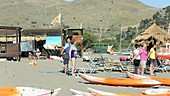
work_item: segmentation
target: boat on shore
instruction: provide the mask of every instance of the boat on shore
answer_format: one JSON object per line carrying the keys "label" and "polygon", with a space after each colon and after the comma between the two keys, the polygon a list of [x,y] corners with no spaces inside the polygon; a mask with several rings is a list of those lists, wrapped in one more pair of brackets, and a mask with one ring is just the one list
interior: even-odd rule
{"label": "boat on shore", "polygon": [[95,94],[92,93],[81,91],[73,89],[70,89],[71,92],[73,96],[77,95],[76,96],[78,95],[87,96],[97,95],[94,93]]}
{"label": "boat on shore", "polygon": [[127,71],[126,73],[128,77],[130,77],[132,79],[141,79],[154,80],[161,82],[161,85],[168,86],[170,86],[170,78],[161,78],[149,76],[144,76],[131,73]]}
{"label": "boat on shore", "polygon": [[60,92],[61,88],[54,89],[50,90],[43,89],[31,87],[1,87],[0,90],[0,96],[58,96],[56,95]]}
{"label": "boat on shore", "polygon": [[[88,89],[90,93],[76,90],[74,89],[70,89],[70,90],[73,94],[73,96],[169,96],[170,94],[170,93],[166,93],[166,94],[161,90],[157,89],[150,89],[142,92],[144,92],[148,94],[141,93],[143,94],[119,94],[108,92],[98,90],[91,88],[88,87],[87,89]],[[158,93],[154,92],[156,93],[154,93],[151,91],[156,90],[160,92]],[[162,94],[161,92],[162,91]]]}
{"label": "boat on shore", "polygon": [[148,89],[143,91],[140,93],[147,95],[153,95],[166,94],[170,94],[170,89]]}
{"label": "boat on shore", "polygon": [[159,57],[165,59],[170,59],[170,53],[157,53],[156,55],[158,59]]}
{"label": "boat on shore", "polygon": [[161,85],[161,82],[155,80],[145,79],[138,79],[122,78],[110,78],[96,77],[80,73],[79,72],[79,76],[83,79],[91,83],[98,84],[108,85],[113,86],[125,86],[140,87],[157,87]]}
{"label": "boat on shore", "polygon": [[87,89],[88,89],[90,93],[97,94],[99,94],[103,96],[139,96],[139,94],[119,94],[108,92],[103,91],[99,90],[98,90],[91,88],[88,87]]}
{"label": "boat on shore", "polygon": [[[131,95],[129,96],[142,96],[140,95],[145,96],[150,96],[157,95],[155,96],[164,95],[166,96],[166,94],[170,94],[170,89],[148,89],[146,90],[145,90],[141,92],[143,94],[120,94],[123,96],[129,95],[127,96]],[[88,87],[87,89],[92,93],[95,94],[100,94],[106,96],[116,96],[116,94],[114,93],[102,91],[91,88]]]}

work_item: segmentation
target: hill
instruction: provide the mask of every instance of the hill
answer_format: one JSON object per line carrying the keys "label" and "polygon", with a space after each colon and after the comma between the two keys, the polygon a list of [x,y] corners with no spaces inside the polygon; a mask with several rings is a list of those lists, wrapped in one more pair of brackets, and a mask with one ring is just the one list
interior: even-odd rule
{"label": "hill", "polygon": [[[74,28],[79,26],[82,21],[84,27],[86,28],[90,27],[91,28],[100,28],[101,26],[106,28],[106,27],[124,25],[124,26],[131,25],[135,25],[139,23],[142,19],[145,19],[151,17],[155,12],[159,10],[159,9],[147,6],[143,4],[137,0],[77,0],[73,2],[64,2],[64,0],[1,0],[0,3],[0,25],[17,26],[19,26],[25,28],[49,28],[48,25],[54,18],[56,16],[60,13],[62,14],[62,20],[65,25],[69,26]],[[54,28],[57,26],[53,27]]]}

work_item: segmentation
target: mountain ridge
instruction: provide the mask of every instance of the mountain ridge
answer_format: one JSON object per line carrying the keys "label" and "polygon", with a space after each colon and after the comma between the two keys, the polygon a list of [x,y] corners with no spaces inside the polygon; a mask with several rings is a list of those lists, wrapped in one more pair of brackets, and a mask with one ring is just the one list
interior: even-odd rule
{"label": "mountain ridge", "polygon": [[[19,26],[28,29],[35,28],[39,28],[44,29],[49,28],[48,25],[57,15],[61,13],[62,15],[62,21],[64,24],[73,28],[78,28],[81,22],[82,24],[83,22],[83,27],[87,28],[90,27],[95,28],[99,28],[101,27],[106,28],[114,25],[114,26],[118,27],[120,25],[128,26],[129,25],[135,25],[139,23],[142,19],[150,18],[156,11],[161,10],[156,8],[145,5],[142,3],[136,0],[77,0],[73,2],[65,2],[62,0],[47,0],[49,1],[43,0],[14,0],[16,1],[10,0],[6,1],[2,0],[4,1],[0,1],[0,8],[1,12],[0,25],[17,26]],[[52,27],[52,28],[56,28],[60,26],[60,24],[55,24],[57,25]]]}

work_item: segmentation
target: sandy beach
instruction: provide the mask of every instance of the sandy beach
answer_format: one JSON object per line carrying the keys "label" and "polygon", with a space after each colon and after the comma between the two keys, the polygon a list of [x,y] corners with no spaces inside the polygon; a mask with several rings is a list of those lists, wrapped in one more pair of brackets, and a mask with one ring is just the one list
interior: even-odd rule
{"label": "sandy beach", "polygon": [[[72,96],[71,92],[69,90],[70,88],[88,92],[87,87],[89,87],[100,90],[111,92],[127,94],[134,93],[140,93],[140,91],[147,89],[149,88],[139,88],[129,87],[111,86],[101,85],[91,84],[87,84],[86,81],[78,77],[76,78],[71,76],[67,76],[59,71],[62,70],[63,65],[62,64],[59,60],[47,60],[49,59],[43,60],[29,60],[26,58],[22,58],[21,62],[9,61],[0,61],[0,66],[1,64],[0,70],[0,74],[1,78],[0,83],[0,87],[16,86],[17,87],[32,87],[43,88],[48,89],[61,88],[61,90],[58,96]],[[108,77],[124,77],[125,75],[125,73],[117,72],[100,72],[91,75],[97,76]],[[78,58],[77,61],[77,67],[87,67],[85,64],[89,62],[82,62],[82,58]],[[157,77],[161,77],[170,78],[170,73],[157,73]],[[104,55],[102,56],[107,57],[113,59],[118,59],[119,56],[109,55]],[[36,61],[37,65],[38,66],[32,66],[28,64],[32,61]],[[93,57],[92,58],[96,57],[100,57],[100,55],[98,54],[94,54],[89,56]],[[170,87],[161,86],[161,88],[168,88]]]}

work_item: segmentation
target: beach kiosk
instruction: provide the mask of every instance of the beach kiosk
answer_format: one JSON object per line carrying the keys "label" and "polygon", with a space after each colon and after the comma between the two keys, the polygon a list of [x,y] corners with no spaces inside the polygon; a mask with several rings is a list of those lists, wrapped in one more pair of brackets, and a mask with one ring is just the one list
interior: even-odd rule
{"label": "beach kiosk", "polygon": [[29,51],[33,51],[32,52],[38,48],[39,48],[39,49],[41,52],[41,56],[44,56],[49,57],[53,55],[54,56],[58,56],[60,55],[59,50],[63,44],[64,39],[63,35],[64,37],[64,34],[63,29],[62,31],[59,27],[58,29],[25,29],[22,35],[24,36],[22,37],[27,37],[31,38],[26,41],[28,42],[33,41],[32,45],[31,49],[32,48],[31,50],[22,50],[26,52],[27,52],[27,55]]}

